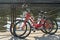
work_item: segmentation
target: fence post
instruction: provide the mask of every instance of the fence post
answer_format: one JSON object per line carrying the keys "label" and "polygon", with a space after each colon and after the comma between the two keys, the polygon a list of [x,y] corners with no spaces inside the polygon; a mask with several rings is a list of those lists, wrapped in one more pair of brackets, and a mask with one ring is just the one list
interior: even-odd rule
{"label": "fence post", "polygon": [[16,20],[16,6],[17,5],[13,4],[11,6],[11,23],[15,24],[14,23],[14,20]]}

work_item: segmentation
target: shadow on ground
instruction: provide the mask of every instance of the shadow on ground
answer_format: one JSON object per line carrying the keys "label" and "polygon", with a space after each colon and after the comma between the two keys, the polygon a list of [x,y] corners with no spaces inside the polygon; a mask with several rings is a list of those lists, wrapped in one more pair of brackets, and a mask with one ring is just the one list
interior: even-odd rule
{"label": "shadow on ground", "polygon": [[[41,37],[35,37],[34,36],[35,40],[60,40],[60,33],[59,35],[53,34],[55,35],[49,35],[43,34],[43,36]],[[27,39],[22,39],[15,37],[11,37],[10,40],[29,40]]]}
{"label": "shadow on ground", "polygon": [[60,40],[60,33],[59,35],[53,34],[55,35],[49,35],[43,34],[43,36],[41,37],[35,37],[34,36],[35,40]]}
{"label": "shadow on ground", "polygon": [[8,40],[29,40],[27,39],[21,39],[17,37],[12,37]]}

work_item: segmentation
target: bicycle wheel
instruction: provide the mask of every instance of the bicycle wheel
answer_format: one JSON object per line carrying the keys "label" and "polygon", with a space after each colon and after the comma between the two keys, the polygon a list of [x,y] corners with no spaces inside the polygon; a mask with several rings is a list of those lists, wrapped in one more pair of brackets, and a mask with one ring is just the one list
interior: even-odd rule
{"label": "bicycle wheel", "polygon": [[[44,28],[45,26],[45,30],[48,34],[52,35],[56,33],[58,29],[58,26],[55,20],[50,19],[47,19],[45,22]],[[49,20],[51,21],[49,22],[48,20]]]}
{"label": "bicycle wheel", "polygon": [[13,30],[14,24],[12,23],[10,27],[10,32],[13,36],[14,35]]}
{"label": "bicycle wheel", "polygon": [[[31,27],[30,27],[30,24],[27,21],[25,25],[24,20],[20,20],[19,22],[15,24],[15,26],[14,25],[13,31],[15,36],[23,39],[23,38],[26,38],[31,33]],[[29,26],[28,26],[29,25]],[[29,28],[28,28],[29,27]]]}
{"label": "bicycle wheel", "polygon": [[13,28],[15,24],[18,20],[16,20],[15,23],[11,23],[10,30],[10,32],[13,36],[14,35],[13,30]]}
{"label": "bicycle wheel", "polygon": [[52,26],[52,21],[50,19],[46,19],[43,26],[43,30],[42,28],[41,30],[43,33],[48,34],[48,32],[51,32],[53,27]]}
{"label": "bicycle wheel", "polygon": [[56,33],[58,29],[58,25],[56,21],[57,20],[52,20],[53,24],[53,27],[51,32],[47,32],[51,35],[52,35]]}

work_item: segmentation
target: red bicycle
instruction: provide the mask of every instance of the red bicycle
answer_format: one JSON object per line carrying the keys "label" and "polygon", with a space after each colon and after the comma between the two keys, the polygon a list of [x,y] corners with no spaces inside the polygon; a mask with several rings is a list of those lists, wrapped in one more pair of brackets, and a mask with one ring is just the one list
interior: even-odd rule
{"label": "red bicycle", "polygon": [[[56,21],[55,21],[50,18],[45,17],[45,15],[43,15],[47,12],[39,11],[39,16],[37,21],[34,21],[34,18],[30,15],[30,11],[29,10],[25,10],[24,13],[25,15],[24,20],[18,20],[18,22],[14,25],[13,30],[14,35],[13,33],[13,35],[20,38],[26,38],[31,32],[31,30],[36,31],[36,30],[40,30],[45,33],[48,34],[46,33],[51,34],[52,34],[56,33],[57,29],[58,29]],[[55,29],[54,24],[56,26],[56,30],[54,32],[50,32],[53,30],[54,27]],[[48,30],[48,31],[47,32],[47,30]]]}
{"label": "red bicycle", "polygon": [[[26,14],[25,14],[25,20],[19,20],[20,21],[15,24],[15,26],[14,25],[13,32],[16,37],[23,38],[27,37],[31,33],[31,30],[36,31],[36,30],[41,30],[43,32],[47,34],[48,33],[48,34],[52,34],[52,33],[50,33],[52,31],[53,28],[53,21],[49,19],[49,18],[45,19],[45,16],[43,14],[40,14],[40,16],[37,22],[36,21],[35,22],[31,15],[30,15],[30,12],[26,12]],[[48,32],[47,29],[48,29]],[[56,29],[57,29],[57,28]],[[56,32],[56,31],[55,32]],[[54,34],[54,33],[53,34]]]}

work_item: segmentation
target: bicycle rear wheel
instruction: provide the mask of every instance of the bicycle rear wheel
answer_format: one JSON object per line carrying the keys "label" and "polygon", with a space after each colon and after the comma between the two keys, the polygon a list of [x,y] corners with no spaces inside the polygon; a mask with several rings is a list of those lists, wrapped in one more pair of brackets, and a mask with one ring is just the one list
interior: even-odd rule
{"label": "bicycle rear wheel", "polygon": [[51,23],[53,22],[49,19],[46,19],[43,26],[43,30],[42,28],[41,30],[43,33],[48,34],[48,30],[50,33],[52,31],[52,27],[49,25],[53,25]]}
{"label": "bicycle rear wheel", "polygon": [[46,19],[43,26],[43,29],[41,29],[42,32],[46,34],[49,34],[47,33],[52,31],[52,26],[51,28],[52,24],[52,21],[50,19]]}
{"label": "bicycle rear wheel", "polygon": [[[58,29],[58,24],[57,26],[56,20],[49,19],[48,18],[45,22],[44,28],[47,33],[51,35],[55,34],[56,33]],[[50,22],[46,21],[48,20],[52,21]]]}

